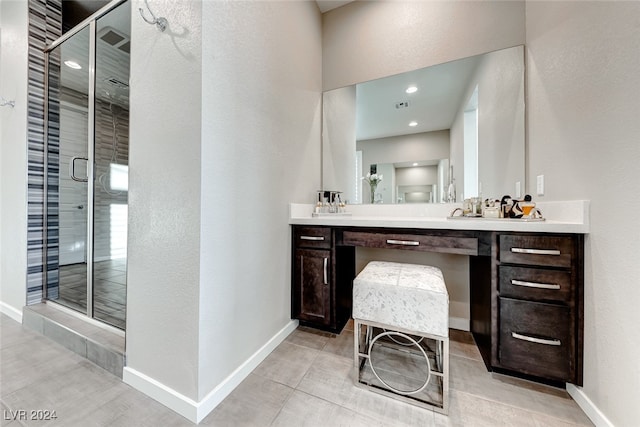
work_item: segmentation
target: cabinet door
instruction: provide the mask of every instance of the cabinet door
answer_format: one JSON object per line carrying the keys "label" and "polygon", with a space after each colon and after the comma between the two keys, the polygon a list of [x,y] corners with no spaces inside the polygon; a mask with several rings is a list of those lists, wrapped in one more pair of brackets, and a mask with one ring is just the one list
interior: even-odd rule
{"label": "cabinet door", "polygon": [[319,250],[297,249],[295,253],[294,280],[294,311],[298,319],[326,326],[331,324],[330,308],[331,295],[330,276],[331,254],[330,250]]}
{"label": "cabinet door", "polygon": [[570,309],[562,305],[533,302],[507,298],[500,298],[500,331],[499,354],[501,366],[527,374],[562,381],[573,381],[573,355],[574,341],[572,335],[572,325]]}

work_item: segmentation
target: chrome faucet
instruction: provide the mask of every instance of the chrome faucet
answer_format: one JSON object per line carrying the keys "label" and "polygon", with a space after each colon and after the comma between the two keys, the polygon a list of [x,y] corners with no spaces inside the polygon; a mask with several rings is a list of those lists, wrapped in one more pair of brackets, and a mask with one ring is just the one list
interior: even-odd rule
{"label": "chrome faucet", "polygon": [[462,212],[461,213],[461,217],[463,213],[464,212],[462,208],[458,207],[456,207],[456,208],[452,210],[449,216],[452,217],[456,215],[454,214],[458,211]]}

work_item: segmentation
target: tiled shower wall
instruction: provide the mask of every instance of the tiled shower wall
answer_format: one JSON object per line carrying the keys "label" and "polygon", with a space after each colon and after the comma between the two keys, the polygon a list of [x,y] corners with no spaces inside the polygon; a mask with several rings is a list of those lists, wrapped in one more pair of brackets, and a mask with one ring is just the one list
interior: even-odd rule
{"label": "tiled shower wall", "polygon": [[[118,167],[128,165],[129,141],[128,137],[129,123],[129,111],[123,107],[113,104],[103,99],[96,102],[95,147],[96,180],[94,190],[94,261],[126,258],[127,212],[127,190],[112,188],[108,185],[118,179]],[[116,127],[114,136],[113,121],[115,116]],[[115,164],[119,165],[114,169]]]}
{"label": "tiled shower wall", "polygon": [[[44,181],[45,177],[44,164],[44,103],[45,97],[44,90],[45,86],[44,82],[45,62],[44,47],[61,36],[61,0],[28,0],[29,17],[28,44],[28,135],[28,195],[27,210],[28,214],[27,259],[27,305],[41,302],[43,287],[43,257],[46,246],[44,240]],[[48,238],[57,244],[57,236],[50,234]],[[57,259],[51,263],[57,270]],[[55,229],[56,224],[50,224],[50,229]],[[50,281],[56,277],[49,277]]]}

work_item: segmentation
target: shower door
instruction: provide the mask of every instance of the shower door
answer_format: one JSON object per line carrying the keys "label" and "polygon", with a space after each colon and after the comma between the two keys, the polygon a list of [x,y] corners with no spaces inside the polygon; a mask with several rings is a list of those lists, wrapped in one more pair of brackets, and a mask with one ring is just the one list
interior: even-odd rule
{"label": "shower door", "polygon": [[129,98],[129,56],[130,6],[128,2],[120,3],[107,11],[100,11],[91,19],[71,30],[47,49],[47,108],[46,169],[47,175],[46,210],[47,220],[46,299],[121,329],[125,329],[126,287]]}

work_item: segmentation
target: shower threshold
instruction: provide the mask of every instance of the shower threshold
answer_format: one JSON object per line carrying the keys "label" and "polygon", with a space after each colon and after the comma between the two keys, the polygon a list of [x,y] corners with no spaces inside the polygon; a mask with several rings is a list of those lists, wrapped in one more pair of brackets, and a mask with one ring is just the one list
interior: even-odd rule
{"label": "shower threshold", "polygon": [[47,302],[23,307],[23,325],[28,328],[40,333],[120,378],[126,361],[125,352],[125,339],[124,332],[116,328],[101,323],[82,316],[66,308],[51,302]]}

